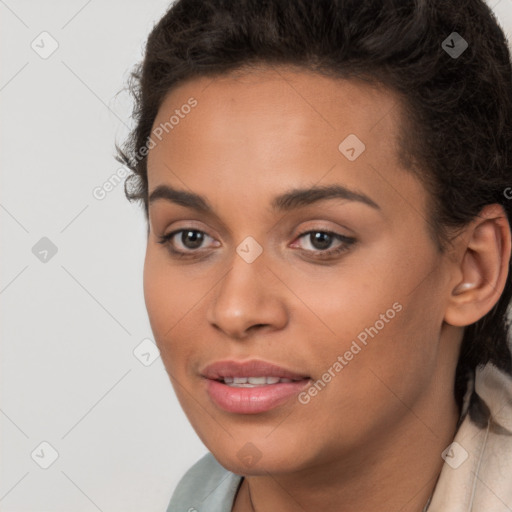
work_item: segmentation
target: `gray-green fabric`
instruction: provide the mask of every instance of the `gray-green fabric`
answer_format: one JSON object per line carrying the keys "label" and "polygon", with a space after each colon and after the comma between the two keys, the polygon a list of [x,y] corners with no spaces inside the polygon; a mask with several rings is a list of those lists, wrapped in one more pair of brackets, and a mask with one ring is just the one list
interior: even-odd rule
{"label": "gray-green fabric", "polygon": [[166,512],[231,512],[237,491],[242,480],[241,476],[228,471],[218,463],[211,453],[207,453],[188,470],[179,482],[168,507]]}

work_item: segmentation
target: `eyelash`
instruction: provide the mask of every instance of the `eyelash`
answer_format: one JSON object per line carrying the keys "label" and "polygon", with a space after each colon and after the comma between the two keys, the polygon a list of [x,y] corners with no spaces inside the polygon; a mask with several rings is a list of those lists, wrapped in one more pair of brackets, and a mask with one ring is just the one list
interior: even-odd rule
{"label": "eyelash", "polygon": [[[312,256],[316,259],[320,260],[334,257],[340,255],[346,251],[356,242],[355,238],[349,237],[327,230],[315,229],[317,230],[309,230],[301,233],[297,236],[297,240],[307,235],[315,233],[321,233],[326,234],[339,240],[344,243],[334,249],[318,250],[313,251],[307,250],[302,250],[302,252],[312,253],[311,252],[319,254],[319,256]],[[159,238],[158,243],[166,246],[173,256],[179,258],[194,257],[194,253],[200,252],[200,249],[196,250],[190,250],[185,252],[176,250],[169,241],[177,234],[185,232],[190,232],[201,233],[208,236],[205,232],[197,229],[187,228],[183,228],[158,237]]]}

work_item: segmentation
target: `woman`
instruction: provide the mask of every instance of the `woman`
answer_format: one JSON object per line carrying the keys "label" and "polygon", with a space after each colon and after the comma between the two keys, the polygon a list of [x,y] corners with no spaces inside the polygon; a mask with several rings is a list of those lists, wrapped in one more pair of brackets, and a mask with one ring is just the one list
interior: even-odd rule
{"label": "woman", "polygon": [[290,511],[512,511],[512,365],[506,315],[512,292],[510,269],[512,193],[512,73],[506,39],[487,5],[481,0],[374,0],[178,0],[152,30],[142,64],[133,74],[136,128],[117,157],[134,171],[126,189],[128,199],[141,201],[149,224],[144,274],[144,293],[151,326],[174,389],[191,424],[210,452],[186,473],[174,493],[167,511],[249,512]]}

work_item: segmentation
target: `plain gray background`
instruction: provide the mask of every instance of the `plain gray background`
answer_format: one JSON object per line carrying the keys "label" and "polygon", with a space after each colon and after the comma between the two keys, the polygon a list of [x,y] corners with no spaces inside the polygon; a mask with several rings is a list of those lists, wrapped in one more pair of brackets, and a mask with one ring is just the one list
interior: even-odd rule
{"label": "plain gray background", "polygon": [[[169,0],[0,0],[0,24],[2,65],[0,69],[1,135],[1,160],[0,207],[2,272],[0,276],[1,340],[1,417],[0,512],[137,512],[164,511],[180,476],[206,451],[179,406],[160,358],[155,350],[143,299],[142,282],[146,227],[142,209],[126,200],[122,182],[98,200],[93,193],[122,167],[114,159],[114,143],[123,141],[130,127],[131,99],[124,89],[130,69],[141,59],[145,38],[170,4]],[[512,30],[512,0],[490,0],[506,33]]]}

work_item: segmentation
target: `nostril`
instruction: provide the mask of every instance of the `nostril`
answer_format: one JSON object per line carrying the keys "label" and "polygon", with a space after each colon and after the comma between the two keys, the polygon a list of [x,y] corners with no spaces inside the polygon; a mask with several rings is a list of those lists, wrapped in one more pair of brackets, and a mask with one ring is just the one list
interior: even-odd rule
{"label": "nostril", "polygon": [[256,324],[250,327],[252,328],[249,329],[253,329],[261,327],[265,327],[269,324]]}

